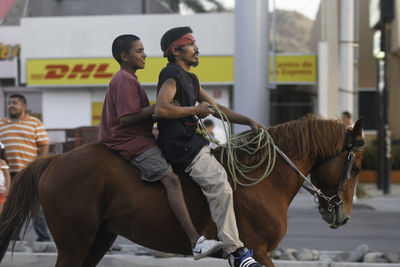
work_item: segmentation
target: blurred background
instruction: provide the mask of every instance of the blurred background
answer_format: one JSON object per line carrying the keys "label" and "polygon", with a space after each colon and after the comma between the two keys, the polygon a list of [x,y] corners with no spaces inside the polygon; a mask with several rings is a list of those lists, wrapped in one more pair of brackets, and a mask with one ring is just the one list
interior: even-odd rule
{"label": "blurred background", "polygon": [[143,41],[148,58],[145,69],[136,73],[151,101],[155,102],[158,73],[166,63],[159,45],[162,34],[171,27],[187,25],[192,27],[200,52],[200,65],[193,70],[198,76],[203,86],[217,102],[250,116],[269,126],[300,118],[309,113],[340,119],[343,112],[348,111],[352,116],[353,123],[360,116],[364,117],[365,135],[367,142],[360,182],[375,184],[385,195],[390,193],[392,184],[400,183],[400,122],[397,117],[400,112],[400,77],[399,73],[400,57],[400,3],[396,0],[310,0],[304,1],[288,0],[270,1],[196,0],[0,0],[0,118],[7,115],[7,96],[16,92],[26,95],[30,113],[41,119],[48,130],[51,143],[51,153],[63,153],[85,143],[97,141],[97,131],[106,90],[111,77],[120,68],[111,55],[111,43],[118,34],[130,33],[138,35]]}

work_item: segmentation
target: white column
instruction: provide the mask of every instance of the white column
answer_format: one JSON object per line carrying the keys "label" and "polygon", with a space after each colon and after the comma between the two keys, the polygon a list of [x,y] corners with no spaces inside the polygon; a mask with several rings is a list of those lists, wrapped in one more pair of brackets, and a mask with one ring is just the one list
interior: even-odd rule
{"label": "white column", "polygon": [[319,42],[318,47],[318,100],[319,98],[318,105],[318,113],[326,118],[329,117],[329,96],[328,92],[329,86],[328,82],[329,78],[328,50],[328,46],[327,42]]}
{"label": "white column", "polygon": [[356,46],[355,37],[355,0],[340,0],[340,28],[339,51],[339,112],[348,111],[354,115],[355,111],[356,96],[355,79],[358,79],[355,76],[355,67],[354,63],[355,53],[355,44]]}
{"label": "white column", "polygon": [[[264,0],[250,0],[246,1],[240,0],[236,0],[235,11],[235,39],[235,65],[234,106],[234,110],[239,113],[248,116],[257,121],[265,125],[269,125],[270,104],[268,86],[268,75],[269,71],[268,66],[269,61],[268,56],[268,1]],[[247,127],[235,126],[235,132],[237,132],[250,129]]]}
{"label": "white column", "polygon": [[321,0],[321,28],[319,44],[318,61],[318,113],[327,118],[338,118],[339,112],[339,90],[338,92],[339,84],[339,73],[338,75],[339,67],[338,63],[339,59],[339,44],[338,27],[339,23],[338,10],[338,0]]}

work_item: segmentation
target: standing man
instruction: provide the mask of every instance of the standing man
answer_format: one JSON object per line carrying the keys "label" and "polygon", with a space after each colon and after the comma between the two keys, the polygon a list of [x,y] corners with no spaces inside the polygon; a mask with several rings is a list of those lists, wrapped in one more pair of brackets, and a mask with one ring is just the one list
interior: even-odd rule
{"label": "standing man", "polygon": [[[197,66],[199,52],[190,27],[179,27],[166,31],[161,40],[161,48],[164,53],[164,57],[168,58],[169,63],[160,73],[158,85],[158,92],[155,113],[160,119],[158,124],[159,132],[158,142],[168,162],[189,174],[192,178],[201,188],[208,201],[211,214],[218,228],[218,238],[224,242],[224,255],[229,255],[229,262],[232,267],[253,267],[262,266],[253,259],[251,250],[247,249],[239,238],[234,211],[232,190],[225,170],[210,152],[208,142],[202,135],[196,134],[197,120],[195,116],[203,118],[213,113],[208,104],[216,106],[225,113],[231,122],[248,125],[254,130],[264,127],[253,120],[216,103],[200,85],[196,75],[189,72],[192,66]],[[180,105],[172,105],[173,101],[178,101]],[[201,103],[195,107],[196,102]]]}
{"label": "standing man", "polygon": [[[40,120],[29,115],[26,111],[27,102],[25,97],[20,94],[14,94],[9,97],[8,104],[8,117],[0,121],[0,141],[5,145],[5,157],[9,164],[9,171],[12,178],[29,163],[37,157],[47,156],[49,148],[49,140],[45,129]],[[41,206],[38,215],[38,216],[34,222],[34,228],[37,235],[38,236],[37,241],[50,241],[50,237],[44,215]]]}
{"label": "standing man", "polygon": [[149,107],[149,101],[136,76],[136,70],[145,68],[145,60],[147,56],[144,51],[143,44],[136,35],[121,35],[116,38],[112,45],[112,55],[122,68],[113,76],[106,94],[99,129],[99,136],[100,142],[118,153],[141,171],[142,179],[149,182],[161,181],[165,188],[171,209],[191,242],[194,259],[200,259],[222,248],[222,242],[207,239],[199,235],[192,222],[186,205],[178,176],[172,172],[172,168],[166,161],[161,151],[156,144],[155,137],[152,132],[153,128],[153,121],[154,105]]}

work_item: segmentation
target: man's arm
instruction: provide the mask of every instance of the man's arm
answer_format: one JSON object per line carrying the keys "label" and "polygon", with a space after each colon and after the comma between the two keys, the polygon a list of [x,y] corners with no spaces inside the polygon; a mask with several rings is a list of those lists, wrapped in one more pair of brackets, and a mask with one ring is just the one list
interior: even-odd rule
{"label": "man's arm", "polygon": [[39,146],[38,147],[38,156],[40,157],[47,156],[49,149],[49,145],[41,145]]}
{"label": "man's arm", "polygon": [[[266,130],[266,127],[262,125],[250,118],[246,116],[239,114],[228,108],[224,106],[217,104],[208,94],[202,87],[200,87],[199,96],[199,102],[207,102],[214,106],[218,107],[218,109],[226,115],[230,122],[239,124],[248,125],[254,130],[256,131],[260,128],[262,128]],[[220,119],[218,112],[214,112],[214,116]]]}
{"label": "man's arm", "polygon": [[129,114],[123,116],[119,119],[119,123],[122,125],[128,125],[136,123],[141,121],[150,117],[154,114],[155,105],[151,105],[142,109],[142,111],[137,113]]}
{"label": "man's arm", "polygon": [[186,117],[195,115],[201,118],[205,117],[212,113],[212,110],[208,108],[208,103],[202,103],[197,106],[184,107],[177,105],[173,104],[173,99],[176,93],[176,81],[173,79],[167,79],[162,85],[158,94],[156,103],[155,112],[155,116],[157,117],[173,119]]}

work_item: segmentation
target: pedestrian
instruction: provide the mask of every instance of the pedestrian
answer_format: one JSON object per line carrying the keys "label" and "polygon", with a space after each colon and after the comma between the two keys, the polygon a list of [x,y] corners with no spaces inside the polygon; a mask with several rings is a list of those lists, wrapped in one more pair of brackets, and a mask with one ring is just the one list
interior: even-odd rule
{"label": "pedestrian", "polygon": [[[194,182],[199,185],[207,199],[212,217],[218,227],[218,238],[224,242],[224,256],[229,256],[229,262],[232,267],[250,267],[262,266],[254,260],[252,250],[245,247],[239,236],[233,205],[233,193],[225,170],[212,154],[207,140],[200,134],[196,134],[197,124],[197,118],[203,118],[213,113],[210,104],[219,108],[228,118],[231,122],[248,125],[255,131],[265,127],[245,116],[239,114],[226,107],[217,104],[200,85],[197,76],[190,72],[190,68],[198,65],[198,58],[199,52],[190,27],[179,27],[168,30],[161,39],[161,48],[169,62],[159,75],[158,87],[155,115],[160,118],[158,124],[159,133],[158,143],[163,152],[165,157],[175,168],[183,170],[191,176]],[[178,101],[179,105],[171,104],[173,100]],[[196,102],[201,103],[195,107]]]}
{"label": "pedestrian", "polygon": [[121,68],[113,77],[108,87],[103,107],[99,131],[99,141],[118,153],[141,171],[142,179],[148,182],[160,181],[164,185],[171,209],[184,230],[192,245],[194,259],[200,259],[222,248],[222,242],[207,239],[199,234],[193,224],[186,206],[179,178],[172,170],[171,166],[167,163],[156,143],[156,137],[152,134],[154,105],[150,106],[148,98],[140,84],[136,75],[136,71],[145,67],[146,53],[145,55],[143,44],[139,37],[132,35],[121,35],[116,38],[112,45],[112,54],[116,61],[120,64]]}
{"label": "pedestrian", "polygon": [[[0,121],[0,141],[4,144],[5,150],[5,157],[8,162],[11,179],[28,164],[37,157],[46,156],[49,149],[49,140],[45,129],[40,120],[28,114],[26,110],[27,104],[25,96],[18,94],[12,94],[8,100],[8,116]],[[50,241],[50,236],[41,206],[37,217],[34,221],[34,229],[38,237],[36,241]]]}
{"label": "pedestrian", "polygon": [[217,144],[213,142],[212,142],[213,141],[217,141],[215,137],[215,135],[214,130],[215,126],[214,122],[210,119],[205,119],[203,122],[205,129],[208,133],[210,135],[212,141],[211,141],[209,144],[210,148],[214,149],[215,148],[217,147]]}
{"label": "pedestrian", "polygon": [[2,212],[4,203],[5,203],[9,190],[11,183],[9,171],[9,167],[6,161],[5,162],[4,151],[4,145],[0,142],[0,193],[0,215]]}
{"label": "pedestrian", "polygon": [[343,113],[342,111],[341,119],[345,124],[348,127],[353,127],[352,117],[350,112],[346,111],[344,111]]}

